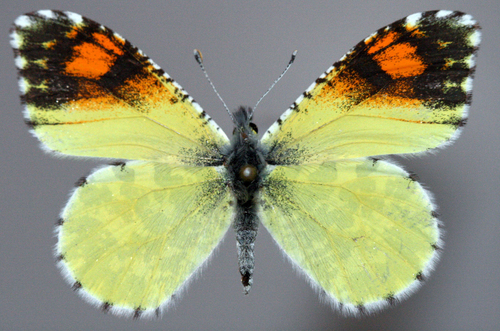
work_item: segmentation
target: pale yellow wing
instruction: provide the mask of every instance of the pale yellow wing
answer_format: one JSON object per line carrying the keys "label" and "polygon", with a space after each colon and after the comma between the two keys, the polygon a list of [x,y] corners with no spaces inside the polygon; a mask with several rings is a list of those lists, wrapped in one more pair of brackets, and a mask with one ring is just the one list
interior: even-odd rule
{"label": "pale yellow wing", "polygon": [[361,42],[317,79],[265,134],[262,140],[269,149],[268,160],[274,164],[293,164],[316,163],[378,155],[423,152],[443,145],[457,137],[466,119],[472,91],[472,78],[475,67],[475,56],[480,40],[479,27],[469,14],[447,11],[435,11],[411,15],[379,30]]}
{"label": "pale yellow wing", "polygon": [[91,20],[74,13],[44,10],[20,16],[15,22],[11,37],[20,76],[21,97],[26,107],[25,114],[26,120],[45,147],[58,153],[70,155],[156,161],[161,162],[193,164],[221,164],[220,148],[229,142],[225,134],[187,93],[150,59],[139,50],[113,31]]}
{"label": "pale yellow wing", "polygon": [[99,305],[105,311],[137,317],[158,314],[210,255],[228,229],[232,218],[232,198],[225,180],[217,167],[175,166],[157,163],[136,161],[102,168],[81,181],[62,213],[58,228],[58,242],[56,252],[59,264],[70,284],[92,303]]}
{"label": "pale yellow wing", "polygon": [[261,198],[260,215],[262,222],[285,253],[332,305],[348,313],[369,312],[394,303],[412,292],[427,275],[436,260],[441,245],[437,219],[428,193],[401,168],[388,162],[371,160],[354,160],[320,165],[276,166],[264,180]]}

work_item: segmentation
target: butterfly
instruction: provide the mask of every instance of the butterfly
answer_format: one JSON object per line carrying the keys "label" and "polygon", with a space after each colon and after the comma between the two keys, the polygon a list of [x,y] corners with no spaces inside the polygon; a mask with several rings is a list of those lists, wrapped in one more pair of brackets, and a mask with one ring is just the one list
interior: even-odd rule
{"label": "butterfly", "polygon": [[230,227],[236,232],[239,271],[245,294],[253,285],[254,246],[260,221],[283,251],[326,301],[346,314],[355,315],[373,312],[395,303],[411,294],[430,274],[443,247],[441,227],[430,193],[419,184],[415,177],[383,156],[421,154],[454,142],[465,124],[471,97],[476,55],[480,41],[480,27],[469,14],[442,10],[414,14],[390,24],[365,38],[316,80],[259,139],[251,108],[241,107],[231,114],[236,128],[230,139],[187,92],[150,59],[114,31],[73,12],[43,10],[17,17],[11,33],[25,118],[44,149],[59,155],[115,159],[79,180],[56,225],[57,240],[55,254],[58,266],[73,289],[105,312],[135,317],[158,316],[205,263]]}

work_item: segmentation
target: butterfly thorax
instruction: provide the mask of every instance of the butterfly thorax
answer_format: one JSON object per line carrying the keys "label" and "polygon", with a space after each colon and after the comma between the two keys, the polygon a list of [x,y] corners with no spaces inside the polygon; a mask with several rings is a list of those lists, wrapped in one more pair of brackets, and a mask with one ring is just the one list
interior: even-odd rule
{"label": "butterfly thorax", "polygon": [[241,106],[233,115],[237,125],[234,131],[230,146],[225,154],[226,158],[224,164],[228,171],[231,188],[237,202],[236,207],[236,215],[233,224],[236,234],[238,253],[239,266],[245,293],[248,293],[252,284],[252,278],[254,266],[254,244],[257,233],[259,220],[257,216],[256,199],[262,178],[262,173],[265,167],[265,154],[260,145],[257,135],[257,128],[254,124],[250,122],[249,109]]}

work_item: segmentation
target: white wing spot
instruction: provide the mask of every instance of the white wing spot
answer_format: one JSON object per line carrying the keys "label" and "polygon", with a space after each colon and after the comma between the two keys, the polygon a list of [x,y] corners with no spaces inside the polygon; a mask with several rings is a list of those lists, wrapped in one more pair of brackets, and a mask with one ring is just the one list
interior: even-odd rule
{"label": "white wing spot", "polygon": [[125,39],[119,34],[115,32],[114,31],[114,36],[122,41],[125,41]]}
{"label": "white wing spot", "polygon": [[[331,66],[326,70],[325,75],[325,76],[331,72],[335,67],[333,66]],[[345,59],[346,57],[346,55],[345,55],[339,60],[341,61]]]}
{"label": "white wing spot", "polygon": [[50,10],[41,10],[37,12],[39,15],[44,17],[48,19],[55,19],[56,17],[54,12]]}
{"label": "white wing spot", "polygon": [[75,24],[80,25],[83,21],[83,17],[80,15],[76,13],[70,12],[65,12],[65,13],[69,19],[75,23]]}
{"label": "white wing spot", "polygon": [[465,63],[467,64],[469,68],[471,68],[475,66],[475,55],[473,54],[468,57],[464,59]]}
{"label": "white wing spot", "polygon": [[470,42],[471,42],[472,46],[476,47],[480,44],[481,38],[481,32],[478,30],[477,29],[474,33],[473,32],[469,38]]}
{"label": "white wing spot", "polygon": [[172,81],[172,84],[180,90],[183,91],[182,87],[175,81]]}
{"label": "white wing spot", "polygon": [[[313,88],[317,85],[315,82],[313,83],[306,89],[306,93],[307,93],[313,90]],[[303,98],[303,96],[299,97],[302,98]],[[298,103],[297,100],[296,102]]]}
{"label": "white wing spot", "polygon": [[365,37],[364,41],[366,45],[371,39],[377,35],[377,32],[375,32],[373,33],[366,38]]}
{"label": "white wing spot", "polygon": [[15,25],[20,27],[23,28],[30,26],[32,24],[32,20],[27,16],[23,15],[17,18],[14,23]]}
{"label": "white wing spot", "polygon": [[473,88],[472,84],[473,80],[470,76],[468,77],[467,77],[463,85],[463,87],[467,93],[473,92],[472,91],[472,86]]}
{"label": "white wing spot", "polygon": [[445,10],[441,10],[437,12],[436,15],[437,18],[441,18],[446,17],[452,14],[453,12],[454,11]]}
{"label": "white wing spot", "polygon": [[154,62],[152,62],[153,67],[157,70],[161,70],[161,67]]}
{"label": "white wing spot", "polygon": [[165,71],[163,74],[164,78],[165,76],[167,79],[171,79],[171,78]]}
{"label": "white wing spot", "polygon": [[9,36],[11,37],[10,41],[11,47],[15,49],[19,49],[20,45],[20,41],[21,41],[17,33],[15,32],[14,32]]}
{"label": "white wing spot", "polygon": [[198,104],[198,103],[194,102],[192,104],[195,109],[200,113],[204,112],[203,111],[202,107]]}
{"label": "white wing spot", "polygon": [[26,82],[24,78],[22,76],[20,79],[19,77],[18,84],[19,88],[22,94],[26,94],[26,92],[28,89],[27,83]]}
{"label": "white wing spot", "polygon": [[414,13],[416,14],[409,15],[406,19],[406,23],[411,26],[415,26],[421,18],[422,17],[422,13]]}
{"label": "white wing spot", "polygon": [[15,64],[18,69],[23,69],[25,64],[26,63],[24,59],[19,56],[18,55],[15,59]]}
{"label": "white wing spot", "polygon": [[472,26],[476,24],[476,22],[472,17],[471,15],[465,15],[461,17],[459,21],[460,24],[465,25]]}
{"label": "white wing spot", "polygon": [[[302,93],[296,100],[295,103],[296,104],[298,105],[303,99],[304,97]],[[308,89],[312,88],[310,87],[316,85],[313,83]],[[307,90],[306,91],[307,93]]]}

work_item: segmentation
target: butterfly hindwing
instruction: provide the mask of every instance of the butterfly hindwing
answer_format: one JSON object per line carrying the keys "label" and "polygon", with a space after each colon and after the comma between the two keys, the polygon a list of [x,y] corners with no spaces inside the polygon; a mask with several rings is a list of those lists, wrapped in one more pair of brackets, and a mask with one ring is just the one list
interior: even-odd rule
{"label": "butterfly hindwing", "polygon": [[276,166],[263,182],[261,213],[261,221],[293,263],[300,267],[311,281],[336,308],[342,308],[346,313],[357,314],[360,307],[370,312],[382,307],[391,301],[401,299],[419,284],[418,275],[422,278],[427,275],[437,257],[436,247],[441,247],[438,223],[433,212],[433,205],[427,192],[403,170],[397,166],[381,160],[360,159],[333,163],[287,166]]}
{"label": "butterfly hindwing", "polygon": [[224,179],[216,167],[179,166],[150,162],[133,161],[109,166],[99,169],[83,180],[73,194],[63,211],[57,228],[58,240],[56,251],[60,266],[69,282],[89,301],[115,313],[132,316],[135,311],[148,315],[160,312],[160,307],[166,305],[189,278],[207,259],[228,229],[232,218],[232,199]]}
{"label": "butterfly hindwing", "polygon": [[361,42],[323,74],[316,81],[264,135],[263,142],[270,148],[269,159],[276,164],[314,163],[378,155],[419,153],[445,144],[457,136],[467,117],[467,110],[471,100],[472,78],[475,67],[475,56],[480,40],[479,27],[469,14],[447,11],[435,11],[411,15],[379,30]]}
{"label": "butterfly hindwing", "polygon": [[23,94],[22,99],[26,106],[25,115],[35,134],[47,148],[56,152],[70,155],[158,161],[163,162],[194,164],[221,164],[220,148],[229,141],[224,133],[185,91],[143,53],[113,31],[91,20],[74,13],[43,10],[21,16],[15,22],[11,38],[20,75],[20,87]]}

